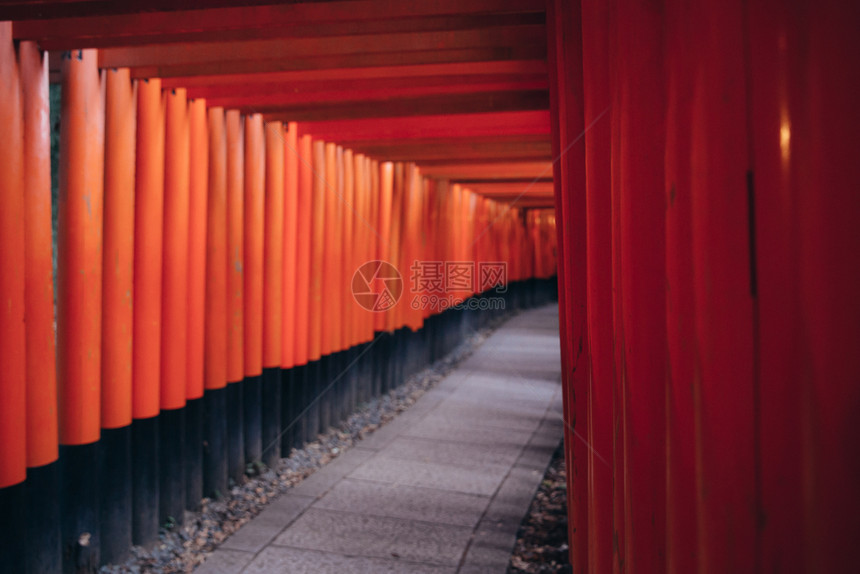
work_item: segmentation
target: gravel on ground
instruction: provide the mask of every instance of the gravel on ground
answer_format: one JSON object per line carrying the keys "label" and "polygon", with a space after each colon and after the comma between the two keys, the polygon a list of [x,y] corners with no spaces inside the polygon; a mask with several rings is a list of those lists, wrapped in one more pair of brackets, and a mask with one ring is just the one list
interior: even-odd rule
{"label": "gravel on ground", "polygon": [[563,442],[556,451],[527,514],[520,527],[508,570],[508,574],[534,574],[567,573],[572,571],[569,562],[567,506],[567,486]]}
{"label": "gravel on ground", "polygon": [[186,512],[183,525],[167,524],[160,530],[159,541],[153,548],[132,547],[129,559],[124,563],[104,566],[99,570],[103,574],[163,574],[191,572],[209,556],[217,546],[260,512],[266,505],[391,420],[408,408],[427,391],[440,381],[479,347],[498,325],[480,330],[469,337],[448,355],[408,379],[405,383],[386,394],[361,405],[340,427],[331,429],[300,449],[294,449],[290,457],[280,460],[275,469],[263,468],[254,476],[246,476],[243,484],[234,486],[221,500],[204,499],[198,512]]}

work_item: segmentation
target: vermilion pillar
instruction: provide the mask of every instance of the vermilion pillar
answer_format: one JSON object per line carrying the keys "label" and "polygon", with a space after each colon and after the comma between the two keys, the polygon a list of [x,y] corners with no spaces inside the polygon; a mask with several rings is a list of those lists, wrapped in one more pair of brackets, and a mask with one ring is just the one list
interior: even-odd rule
{"label": "vermilion pillar", "polygon": [[[51,571],[60,569],[59,532],[59,513],[57,495],[58,428],[54,318],[54,301],[51,222],[50,140],[47,54],[40,51],[34,42],[21,42],[18,46],[22,94],[23,122],[24,219],[26,351],[26,389],[27,489],[27,538],[26,555],[30,571]],[[12,517],[13,512],[3,514]]]}
{"label": "vermilion pillar", "polygon": [[243,229],[244,219],[244,181],[245,173],[244,150],[244,119],[237,110],[228,110],[225,115],[226,125],[227,157],[226,169],[227,265],[227,323],[228,327],[227,346],[227,442],[228,476],[238,482],[244,474],[245,467],[242,406],[242,382],[244,378],[244,237]]}
{"label": "vermilion pillar", "polygon": [[246,462],[259,463],[262,451],[261,438],[261,394],[263,315],[263,257],[265,182],[265,138],[261,114],[254,114],[247,117],[245,123],[245,149],[244,216],[243,232],[244,242],[243,294],[244,345],[243,362],[245,377],[242,394],[243,412],[244,454]]}
{"label": "vermilion pillar", "polygon": [[0,442],[3,446],[0,463],[0,534],[10,537],[0,548],[0,560],[11,568],[22,572],[25,567],[24,555],[20,550],[25,541],[25,531],[19,525],[25,517],[25,484],[27,460],[26,417],[27,409],[26,388],[25,277],[25,229],[23,136],[21,94],[19,75],[12,38],[12,24],[4,21],[0,25],[0,118],[5,132],[0,141],[0,234],[0,297],[4,303],[0,309],[0,362],[3,372],[0,382]]}
{"label": "vermilion pillar", "polygon": [[696,415],[700,401],[700,379],[695,374],[695,311],[691,213],[693,201],[691,185],[691,130],[694,83],[695,42],[696,34],[689,24],[692,16],[685,2],[667,2],[666,35],[666,139],[664,195],[666,207],[666,316],[668,351],[666,418],[667,431],[666,502],[667,538],[667,571],[679,574],[697,570],[700,556],[698,529],[698,480],[696,474]]}
{"label": "vermilion pillar", "polygon": [[583,136],[585,146],[587,302],[589,373],[588,436],[592,447],[589,451],[588,571],[595,574],[611,571],[613,535],[612,512],[612,382],[613,376],[612,351],[611,258],[610,143],[610,108],[608,57],[609,10],[606,3],[582,0],[582,26],[584,124],[589,127]]}
{"label": "vermilion pillar", "polygon": [[158,505],[154,504],[158,497],[158,417],[160,406],[160,376],[162,297],[162,278],[164,191],[165,104],[159,78],[138,81],[137,131],[135,181],[134,269],[133,374],[132,392],[134,425],[132,430],[133,474],[133,542],[144,546],[155,541],[159,528]]}
{"label": "vermilion pillar", "polygon": [[615,342],[622,347],[616,368],[622,378],[622,408],[624,413],[625,493],[625,562],[637,572],[661,572],[665,570],[665,385],[666,378],[665,267],[665,208],[663,202],[665,121],[664,116],[664,88],[652,79],[662,77],[663,11],[660,5],[634,0],[617,4],[615,41],[618,46],[618,58],[615,63],[619,104],[612,110],[618,112],[620,149],[618,166],[619,200],[616,205],[620,219],[620,277],[623,337]]}
{"label": "vermilion pillar", "polygon": [[204,494],[208,496],[224,495],[227,487],[226,425],[227,343],[227,229],[227,149],[224,112],[222,108],[209,108],[208,113],[208,186],[206,236],[205,379],[203,437],[206,444],[203,453],[203,476]]}
{"label": "vermilion pillar", "polygon": [[[104,111],[102,97],[102,83],[97,66],[97,54],[93,49],[63,54],[61,69],[63,79],[62,116],[66,118],[61,127],[60,192],[58,243],[58,371],[61,459],[61,495],[62,551],[67,558],[63,569],[98,567],[99,562],[98,447],[100,432],[101,332],[102,306],[102,246],[104,159]],[[81,544],[81,534],[91,534],[87,544]]]}
{"label": "vermilion pillar", "polygon": [[202,429],[205,364],[206,286],[206,250],[208,195],[208,177],[209,161],[207,116],[205,99],[189,100],[189,209],[188,232],[188,272],[186,300],[187,333],[186,356],[186,407],[185,411],[186,437],[185,441],[186,507],[195,510],[203,496],[203,440]]}
{"label": "vermilion pillar", "polygon": [[188,248],[189,216],[190,141],[188,107],[185,89],[175,88],[166,93],[166,118],[164,184],[164,239],[162,295],[161,370],[160,401],[161,408],[160,425],[160,520],[181,522],[185,506],[185,490],[184,455],[187,354]]}
{"label": "vermilion pillar", "polygon": [[265,125],[265,183],[263,277],[263,303],[262,314],[263,344],[261,396],[261,427],[262,460],[271,467],[281,453],[282,367],[283,333],[284,273],[283,269],[285,245],[284,238],[284,128],[281,122],[270,122]]}
{"label": "vermilion pillar", "polygon": [[[749,197],[747,187],[750,164],[748,136],[743,30],[744,15],[741,1],[704,5],[683,25],[692,27],[699,48],[692,111],[692,155],[691,162],[693,281],[695,303],[696,373],[700,379],[699,448],[701,535],[704,544],[699,551],[707,572],[752,571],[756,563],[756,518],[751,510],[756,504],[756,383],[754,379],[753,288],[751,272]],[[726,393],[726,381],[731,381],[732,392]]]}
{"label": "vermilion pillar", "polygon": [[[295,355],[294,359],[296,371],[292,381],[294,388],[294,405],[288,411],[293,415],[284,423],[285,428],[292,425],[293,435],[293,444],[297,446],[309,438],[308,427],[308,414],[312,380],[310,376],[309,360],[309,297],[312,248],[311,240],[312,228],[313,200],[314,196],[312,144],[310,135],[303,135],[298,142],[298,148],[286,148],[288,166],[297,165],[298,178],[296,203],[295,240],[291,247],[295,250],[295,281],[293,286],[287,285],[285,279],[285,295],[292,293],[295,307],[295,323],[291,326],[284,324],[285,331],[284,340],[288,338],[287,329],[291,329]],[[289,124],[290,132],[297,131],[296,124]],[[285,249],[290,249],[291,244],[285,241]],[[289,153],[296,156],[294,160],[289,158]],[[291,136],[287,144],[294,142]],[[285,210],[288,203],[285,197]],[[285,231],[289,228],[285,223]]]}
{"label": "vermilion pillar", "polygon": [[101,416],[103,451],[110,462],[101,469],[102,487],[101,532],[103,561],[110,563],[121,561],[127,554],[132,542],[131,448],[133,360],[133,317],[134,219],[136,129],[136,91],[127,68],[106,71],[104,214],[102,360],[102,380]]}
{"label": "vermilion pillar", "polygon": [[309,374],[311,378],[308,402],[307,432],[310,438],[319,432],[319,406],[317,401],[319,388],[322,383],[318,361],[322,355],[322,326],[324,259],[326,196],[325,180],[326,164],[325,143],[321,141],[314,141],[312,150],[313,184],[311,215],[309,270],[308,360],[317,362]]}

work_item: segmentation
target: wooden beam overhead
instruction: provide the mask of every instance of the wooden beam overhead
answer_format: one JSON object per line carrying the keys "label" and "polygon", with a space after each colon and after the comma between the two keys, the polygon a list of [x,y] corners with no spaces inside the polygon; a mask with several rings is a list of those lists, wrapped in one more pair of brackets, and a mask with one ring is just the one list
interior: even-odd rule
{"label": "wooden beam overhead", "polygon": [[[435,0],[431,2],[393,2],[386,0],[365,0],[322,2],[285,2],[281,0],[127,0],[120,2],[113,0],[0,0],[0,15],[3,19],[23,21],[30,40],[46,36],[60,37],[75,34],[89,37],[176,34],[191,35],[204,32],[224,32],[240,29],[263,29],[271,27],[297,27],[318,22],[364,22],[380,20],[495,13],[544,13],[544,3],[531,0]],[[78,33],[66,29],[66,23],[75,25]]]}
{"label": "wooden beam overhead", "polygon": [[536,162],[510,162],[484,163],[469,165],[451,164],[428,166],[423,164],[422,171],[425,175],[448,179],[454,182],[467,182],[474,179],[499,181],[529,178],[537,180],[548,177],[552,177],[552,161],[538,161]]}
{"label": "wooden beam overhead", "polygon": [[353,104],[360,102],[373,102],[386,105],[390,102],[398,99],[489,92],[519,92],[548,90],[548,83],[544,81],[525,82],[463,83],[455,82],[439,83],[435,85],[423,85],[419,82],[414,85],[403,85],[399,87],[387,87],[359,89],[344,88],[336,84],[329,84],[329,91],[302,91],[290,89],[290,85],[272,89],[259,89],[256,93],[239,95],[199,95],[195,92],[193,97],[204,97],[210,106],[241,109],[250,112],[270,113],[297,107],[310,106],[315,107],[347,101]]}
{"label": "wooden beam overhead", "polygon": [[444,115],[429,115],[414,117],[390,117],[370,119],[346,120],[324,120],[300,124],[300,129],[320,139],[341,142],[345,145],[360,146],[364,142],[383,140],[400,140],[446,138],[486,138],[490,137],[531,135],[550,136],[549,110],[536,111],[522,111],[464,114],[457,116],[456,122],[451,122],[449,117]]}
{"label": "wooden beam overhead", "polygon": [[543,26],[531,25],[527,26],[510,26],[488,29],[357,35],[335,37],[283,38],[229,42],[210,42],[163,44],[134,47],[107,48],[99,52],[100,67],[164,67],[269,60],[314,58],[345,55],[368,55],[392,52],[430,52],[530,46],[545,48],[545,31]]}
{"label": "wooden beam overhead", "polygon": [[520,76],[539,76],[544,78],[548,75],[546,61],[542,59],[532,60],[505,60],[458,62],[437,64],[343,68],[327,68],[261,73],[248,73],[182,76],[163,79],[164,88],[185,87],[191,91],[197,88],[242,86],[253,90],[255,86],[270,84],[283,84],[305,82],[317,82],[324,83],[360,80],[391,80],[424,79],[443,76],[486,76],[497,75]]}
{"label": "wooden beam overhead", "polygon": [[[210,76],[222,74],[256,74],[293,71],[316,71],[328,69],[416,66],[436,64],[467,63],[495,61],[532,61],[545,57],[545,47],[534,45],[517,45],[428,51],[394,51],[374,53],[351,53],[299,58],[292,58],[287,56],[251,58],[246,60],[213,61],[209,62],[176,64],[168,62],[164,64],[132,67],[133,78],[193,76]],[[103,65],[103,67],[125,67],[121,60],[117,60],[115,65]]]}
{"label": "wooden beam overhead", "polygon": [[259,107],[252,109],[256,113],[263,113],[268,121],[291,121],[304,122],[334,119],[351,119],[366,118],[469,114],[489,110],[498,111],[543,110],[548,108],[548,92],[541,90],[518,92],[486,92],[482,93],[395,99],[383,103],[343,101],[330,104],[285,107],[275,110]]}

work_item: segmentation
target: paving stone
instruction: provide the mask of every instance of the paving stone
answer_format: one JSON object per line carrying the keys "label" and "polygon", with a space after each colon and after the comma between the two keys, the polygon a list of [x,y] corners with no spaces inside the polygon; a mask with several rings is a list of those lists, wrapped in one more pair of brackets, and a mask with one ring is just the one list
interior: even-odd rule
{"label": "paving stone", "polygon": [[234,574],[239,572],[251,561],[255,554],[239,551],[219,548],[208,557],[204,563],[195,570],[195,574]]}
{"label": "paving stone", "polygon": [[441,566],[429,565],[392,558],[388,559],[380,559],[282,547],[270,546],[258,555],[250,565],[244,570],[244,574],[368,574],[453,574],[457,571],[455,566]]}
{"label": "paving stone", "polygon": [[349,475],[352,478],[453,491],[488,496],[492,496],[502,481],[509,467],[501,465],[484,465],[480,467],[470,468],[459,466],[428,463],[394,458],[381,454]]}
{"label": "paving stone", "polygon": [[472,532],[472,528],[385,517],[380,517],[311,508],[274,541],[274,545],[323,551],[349,555],[382,558],[398,557],[406,560],[438,565],[454,566],[458,563]]}
{"label": "paving stone", "polygon": [[511,444],[477,444],[429,439],[419,437],[401,436],[392,441],[386,449],[384,455],[391,458],[459,466],[471,468],[493,465],[510,466],[515,464],[522,451],[521,445]]}
{"label": "paving stone", "polygon": [[291,493],[280,497],[268,506],[257,516],[221,544],[220,548],[256,553],[270,542],[316,500],[312,497],[295,495]]}
{"label": "paving stone", "polygon": [[463,421],[459,424],[454,424],[448,421],[436,418],[423,420],[406,431],[403,436],[416,437],[457,442],[488,445],[493,444],[518,445],[522,446],[526,445],[531,437],[531,432],[522,430],[480,426]]}
{"label": "paving stone", "polygon": [[349,450],[304,480],[292,490],[291,494],[304,496],[319,497],[334,486],[340,480],[365,461],[376,453],[372,450],[359,446]]}
{"label": "paving stone", "polygon": [[490,502],[489,497],[425,488],[361,480],[346,479],[337,484],[334,488],[315,504],[314,508],[365,514],[464,526],[472,528],[476,525]]}

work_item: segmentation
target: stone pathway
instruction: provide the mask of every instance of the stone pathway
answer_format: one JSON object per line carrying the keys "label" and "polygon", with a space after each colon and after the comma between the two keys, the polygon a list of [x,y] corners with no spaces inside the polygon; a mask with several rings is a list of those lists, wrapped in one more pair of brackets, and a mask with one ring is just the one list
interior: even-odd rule
{"label": "stone pathway", "polygon": [[557,307],[553,305],[521,313],[504,324],[465,362],[405,412],[272,503],[219,547],[196,572],[203,574],[330,573],[448,574],[505,573],[519,527],[563,432]]}

